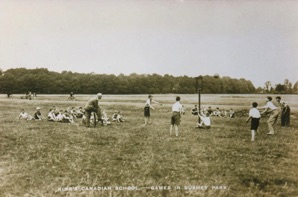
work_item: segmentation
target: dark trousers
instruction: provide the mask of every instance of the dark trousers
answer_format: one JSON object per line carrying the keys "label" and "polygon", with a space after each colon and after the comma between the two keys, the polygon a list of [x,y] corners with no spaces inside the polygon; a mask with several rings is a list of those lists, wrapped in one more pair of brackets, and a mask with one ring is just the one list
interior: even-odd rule
{"label": "dark trousers", "polygon": [[[96,113],[99,121],[100,121],[102,116],[101,109],[99,108],[95,109],[89,110],[85,110],[86,122],[86,127],[90,127],[90,121],[91,113],[94,112]],[[96,119],[94,119],[94,126],[96,123]]]}
{"label": "dark trousers", "polygon": [[282,109],[281,122],[281,126],[290,126],[290,108],[291,107],[287,106]]}

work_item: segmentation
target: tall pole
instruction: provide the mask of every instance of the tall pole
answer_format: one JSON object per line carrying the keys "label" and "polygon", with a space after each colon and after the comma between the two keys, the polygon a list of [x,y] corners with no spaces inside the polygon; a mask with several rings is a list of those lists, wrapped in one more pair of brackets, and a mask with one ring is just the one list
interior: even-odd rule
{"label": "tall pole", "polygon": [[198,93],[199,91],[198,96],[198,123],[201,123],[200,113],[201,107],[201,88],[199,88]]}
{"label": "tall pole", "polygon": [[196,82],[198,97],[198,123],[201,123],[201,120],[199,114],[200,116],[201,108],[201,92],[203,84],[203,78],[200,74],[200,76],[196,78]]}

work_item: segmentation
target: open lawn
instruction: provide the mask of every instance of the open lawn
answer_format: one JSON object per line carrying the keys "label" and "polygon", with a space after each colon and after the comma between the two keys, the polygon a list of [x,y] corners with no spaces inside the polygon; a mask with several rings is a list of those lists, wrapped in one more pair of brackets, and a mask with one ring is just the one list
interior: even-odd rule
{"label": "open lawn", "polygon": [[[154,99],[163,103],[163,106],[155,105],[156,109],[151,112],[152,124],[144,127],[143,108],[147,95],[104,95],[101,104],[110,117],[116,110],[120,110],[127,121],[123,123],[114,123],[96,128],[85,128],[79,118],[74,124],[39,121],[22,121],[17,119],[22,108],[32,116],[37,106],[41,107],[44,117],[54,104],[59,109],[83,106],[91,95],[75,95],[78,101],[67,101],[68,95],[38,95],[37,99],[29,100],[20,99],[20,95],[14,95],[13,99],[7,99],[4,94],[0,96],[0,196],[134,196],[298,196],[298,120],[298,95],[282,95],[283,100],[290,104],[292,111],[291,128],[281,128],[278,123],[276,135],[270,136],[266,135],[268,131],[266,123],[267,117],[262,117],[258,135],[255,142],[250,142],[250,124],[245,122],[246,117],[237,117],[233,119],[212,117],[212,128],[208,130],[201,130],[194,128],[198,117],[190,115],[190,110],[197,101],[197,95],[181,95],[181,103],[186,107],[186,113],[182,118],[179,137],[169,137],[171,106],[175,100],[175,95],[155,95]],[[252,101],[257,101],[261,107],[265,104],[266,95],[202,95],[203,107],[208,106],[239,110],[249,110]]]}

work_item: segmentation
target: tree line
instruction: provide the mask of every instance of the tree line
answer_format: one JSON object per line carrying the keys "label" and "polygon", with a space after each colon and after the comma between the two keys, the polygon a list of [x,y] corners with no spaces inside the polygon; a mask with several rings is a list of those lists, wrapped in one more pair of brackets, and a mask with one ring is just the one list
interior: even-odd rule
{"label": "tree line", "polygon": [[263,88],[257,88],[257,91],[261,93],[270,93],[287,94],[294,94],[298,93],[298,80],[294,85],[287,79],[285,79],[283,84],[281,83],[277,84],[274,86],[273,87],[270,81],[266,81]]}
{"label": "tree line", "polygon": [[[24,68],[17,68],[4,71],[0,70],[0,93],[9,93],[13,94],[18,93],[34,92],[38,94],[64,94],[72,92],[76,94],[94,94],[100,92],[107,94],[160,94],[169,93],[192,94],[197,92],[197,85],[195,77],[183,76],[179,76],[152,74],[139,74],[133,73],[129,75],[98,74],[92,73],[85,74],[81,73],[75,73],[68,71],[64,71],[60,73],[51,71],[45,68],[28,69]],[[242,79],[237,79],[224,76],[216,78],[207,75],[202,77],[203,82],[201,87],[202,93],[239,93],[243,94],[252,93],[256,93],[256,89],[251,81],[241,78]]]}

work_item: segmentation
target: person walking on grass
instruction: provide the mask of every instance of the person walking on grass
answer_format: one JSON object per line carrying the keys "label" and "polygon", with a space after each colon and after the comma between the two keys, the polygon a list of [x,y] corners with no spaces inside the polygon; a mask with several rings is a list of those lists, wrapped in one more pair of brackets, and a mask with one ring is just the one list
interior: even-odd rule
{"label": "person walking on grass", "polygon": [[152,110],[156,109],[150,104],[154,103],[162,105],[162,104],[158,102],[153,100],[153,96],[151,95],[149,95],[147,100],[145,104],[144,111],[145,123],[145,127],[147,124],[151,124],[150,119],[150,109],[154,109]]}
{"label": "person walking on grass", "polygon": [[254,141],[256,132],[258,132],[259,122],[261,116],[259,110],[257,108],[258,104],[255,102],[253,102],[252,105],[252,109],[250,109],[249,114],[249,116],[247,120],[246,119],[246,123],[247,121],[248,123],[251,118],[251,141]]}
{"label": "person walking on grass", "polygon": [[178,95],[176,98],[176,103],[173,104],[172,107],[171,125],[170,128],[170,136],[172,136],[173,128],[175,131],[175,135],[177,138],[179,134],[179,130],[178,126],[180,125],[181,118],[181,114],[183,114],[184,113],[183,108],[183,107],[180,102],[181,99]]}
{"label": "person walking on grass", "polygon": [[90,121],[91,113],[94,112],[96,113],[98,117],[98,121],[102,121],[101,116],[102,118],[101,108],[100,108],[98,103],[101,98],[102,98],[102,94],[100,93],[98,93],[96,97],[90,99],[85,105],[84,110],[85,108],[86,123],[86,127],[90,127]]}
{"label": "person walking on grass", "polygon": [[274,127],[273,127],[276,123],[278,118],[279,110],[272,102],[272,97],[268,96],[266,101],[267,103],[264,107],[265,109],[262,113],[261,111],[261,115],[266,114],[270,114],[270,116],[268,120],[267,119],[268,130],[269,128],[269,133],[266,134],[270,135],[274,135],[275,131],[274,133]]}

